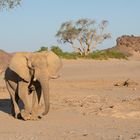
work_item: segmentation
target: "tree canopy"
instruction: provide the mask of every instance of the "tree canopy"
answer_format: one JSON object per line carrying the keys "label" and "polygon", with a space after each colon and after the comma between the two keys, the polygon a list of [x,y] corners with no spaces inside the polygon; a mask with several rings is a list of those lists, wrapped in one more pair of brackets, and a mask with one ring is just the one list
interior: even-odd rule
{"label": "tree canopy", "polygon": [[21,1],[22,0],[0,0],[0,9],[5,9],[3,8],[10,9],[11,9],[19,5],[20,5]]}
{"label": "tree canopy", "polygon": [[73,47],[75,51],[80,53],[81,55],[85,55],[85,56],[92,52],[95,47],[97,47],[97,45],[101,43],[106,39],[107,39],[111,37],[110,33],[104,33],[104,31],[108,24],[108,21],[106,20],[101,21],[101,23],[97,25],[96,24],[95,20],[89,19],[78,19],[78,20],[74,22],[72,21],[68,21],[62,24],[56,35],[56,36],[60,42],[65,43],[69,43]]}

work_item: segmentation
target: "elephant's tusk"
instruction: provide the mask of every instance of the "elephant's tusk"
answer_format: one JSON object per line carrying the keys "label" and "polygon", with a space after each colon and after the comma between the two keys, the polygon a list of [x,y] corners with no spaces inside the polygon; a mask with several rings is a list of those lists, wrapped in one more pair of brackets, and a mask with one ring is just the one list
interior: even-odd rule
{"label": "elephant's tusk", "polygon": [[49,77],[52,79],[56,79],[60,77],[60,75],[53,75]]}
{"label": "elephant's tusk", "polygon": [[37,78],[34,77],[33,80],[34,82],[37,81]]}
{"label": "elephant's tusk", "polygon": [[[60,77],[60,75],[54,75],[49,77],[52,79],[56,79]],[[35,77],[34,76],[33,81],[37,81],[37,78]]]}

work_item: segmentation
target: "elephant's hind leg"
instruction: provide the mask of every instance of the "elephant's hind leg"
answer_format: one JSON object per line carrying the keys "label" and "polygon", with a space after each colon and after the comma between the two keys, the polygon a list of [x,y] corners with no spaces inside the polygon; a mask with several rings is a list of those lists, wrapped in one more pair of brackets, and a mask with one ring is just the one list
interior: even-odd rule
{"label": "elephant's hind leg", "polygon": [[14,118],[18,118],[18,117],[20,113],[20,111],[18,105],[18,100],[16,100],[16,95],[15,90],[17,87],[15,84],[8,81],[5,81],[7,88],[11,98],[11,112],[12,116],[16,117]]}

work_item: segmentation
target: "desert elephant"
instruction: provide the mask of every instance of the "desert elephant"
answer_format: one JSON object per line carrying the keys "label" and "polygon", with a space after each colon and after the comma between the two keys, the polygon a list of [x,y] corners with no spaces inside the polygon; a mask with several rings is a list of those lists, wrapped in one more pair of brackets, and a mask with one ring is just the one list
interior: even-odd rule
{"label": "desert elephant", "polygon": [[[41,114],[45,115],[48,113],[50,104],[49,101],[49,79],[58,77],[56,75],[62,66],[62,64],[61,60],[56,54],[51,51],[47,52],[46,51],[44,52],[37,52],[33,53],[27,52],[20,52],[15,54],[12,58],[10,62],[9,66],[6,70],[5,75],[5,80],[7,88],[10,94],[12,103],[13,105],[12,113],[17,119],[19,114],[21,115],[24,120],[28,120],[33,119],[36,117],[36,105],[35,105],[37,101],[37,97],[36,93],[40,93],[42,89],[45,107],[45,111]],[[33,87],[37,90],[35,91],[33,96],[34,98],[32,110],[31,110],[29,106],[29,102],[28,98],[30,89],[32,92],[32,87]],[[18,105],[18,101],[19,97],[21,99],[24,105],[24,110],[20,110]],[[38,101],[39,103],[39,98]]]}

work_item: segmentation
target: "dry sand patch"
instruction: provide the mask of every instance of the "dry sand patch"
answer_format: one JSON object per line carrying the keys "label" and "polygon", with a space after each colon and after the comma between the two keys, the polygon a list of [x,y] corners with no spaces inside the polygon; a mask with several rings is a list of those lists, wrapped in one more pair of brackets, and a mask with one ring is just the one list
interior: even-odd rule
{"label": "dry sand patch", "polygon": [[[140,62],[136,60],[128,60],[130,61],[122,60],[96,61],[92,60],[63,60],[64,65],[61,72],[61,77],[56,80],[52,80],[50,83],[50,94],[51,108],[49,114],[44,118],[38,121],[28,121],[26,122],[19,120],[14,119],[10,114],[10,103],[9,96],[6,89],[5,90],[3,79],[0,79],[0,116],[1,120],[0,124],[0,140],[44,140],[48,139],[51,140],[66,140],[64,139],[73,140],[114,140],[123,140],[140,139],[140,73],[139,75],[140,67]],[[133,87],[117,86],[113,86],[117,82],[122,82],[128,79],[128,78],[134,81],[138,84]]]}

